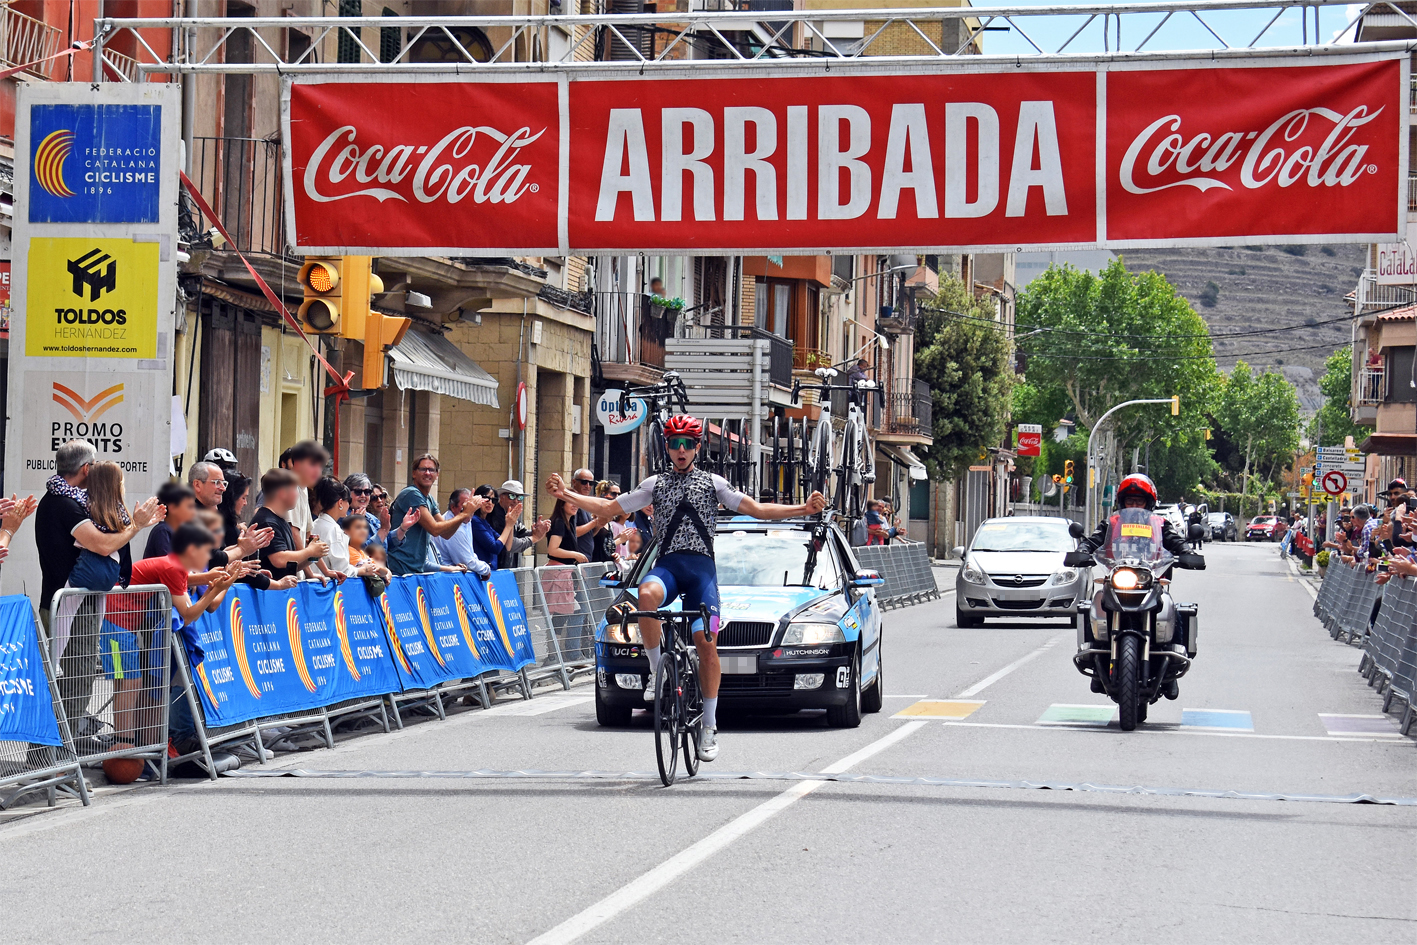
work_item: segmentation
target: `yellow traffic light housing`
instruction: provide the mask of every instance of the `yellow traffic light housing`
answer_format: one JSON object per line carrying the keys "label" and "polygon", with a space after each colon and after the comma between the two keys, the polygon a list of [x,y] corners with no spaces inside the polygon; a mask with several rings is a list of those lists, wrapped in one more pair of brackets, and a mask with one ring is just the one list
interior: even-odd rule
{"label": "yellow traffic light housing", "polygon": [[364,354],[361,387],[368,390],[384,387],[385,361],[385,347],[396,345],[401,342],[411,323],[410,318],[391,316],[371,311],[365,317],[363,325]]}
{"label": "yellow traffic light housing", "polygon": [[1070,460],[1066,460],[1064,464],[1064,474],[1063,474],[1065,482],[1072,484],[1074,477],[1074,461]]}
{"label": "yellow traffic light housing", "polygon": [[1063,480],[1062,476],[1058,474],[1054,474],[1052,477],[1053,482],[1056,484],[1061,484]]}
{"label": "yellow traffic light housing", "polygon": [[1174,417],[1179,415],[1179,395],[1174,395],[1171,399],[1171,413]]}
{"label": "yellow traffic light housing", "polygon": [[307,257],[298,274],[298,280],[304,291],[304,298],[298,311],[298,317],[304,330],[313,333],[333,333],[339,331],[341,316],[341,288],[344,257]]}
{"label": "yellow traffic light housing", "polygon": [[307,257],[299,272],[298,279],[305,293],[298,314],[303,330],[312,333],[336,333],[345,338],[360,340],[364,338],[365,322],[370,309],[371,296],[383,292],[383,282],[372,270],[372,256],[335,256],[331,257]]}

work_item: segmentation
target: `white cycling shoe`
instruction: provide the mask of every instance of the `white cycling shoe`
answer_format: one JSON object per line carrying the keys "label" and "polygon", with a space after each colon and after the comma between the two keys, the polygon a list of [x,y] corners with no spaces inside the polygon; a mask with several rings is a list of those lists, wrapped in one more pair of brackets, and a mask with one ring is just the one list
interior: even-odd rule
{"label": "white cycling shoe", "polygon": [[651,673],[646,682],[643,694],[643,702],[652,704],[655,699],[655,695],[657,688],[657,673]]}
{"label": "white cycling shoe", "polygon": [[716,738],[717,728],[703,727],[700,734],[697,751],[697,757],[703,762],[711,762],[716,759],[718,752],[718,746]]}

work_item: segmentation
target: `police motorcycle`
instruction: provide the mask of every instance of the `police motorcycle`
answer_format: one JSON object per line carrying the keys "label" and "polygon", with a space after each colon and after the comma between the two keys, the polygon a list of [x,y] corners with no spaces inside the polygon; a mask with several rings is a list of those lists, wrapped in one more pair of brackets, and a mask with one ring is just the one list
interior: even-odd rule
{"label": "police motorcycle", "polygon": [[[1078,651],[1073,660],[1078,671],[1092,679],[1092,692],[1105,694],[1118,704],[1120,729],[1130,731],[1146,720],[1148,707],[1163,697],[1174,700],[1180,695],[1176,681],[1187,673],[1196,654],[1197,605],[1175,602],[1170,594],[1171,568],[1204,570],[1204,556],[1190,551],[1174,557],[1163,545],[1163,519],[1147,508],[1116,509],[1109,519],[1106,542],[1093,553],[1081,550],[1068,553],[1063,561],[1067,567],[1101,567],[1107,570],[1092,601],[1079,604]],[[1084,537],[1083,527],[1075,522],[1069,527],[1074,539]],[[1189,528],[1188,538],[1195,541],[1202,525]]]}

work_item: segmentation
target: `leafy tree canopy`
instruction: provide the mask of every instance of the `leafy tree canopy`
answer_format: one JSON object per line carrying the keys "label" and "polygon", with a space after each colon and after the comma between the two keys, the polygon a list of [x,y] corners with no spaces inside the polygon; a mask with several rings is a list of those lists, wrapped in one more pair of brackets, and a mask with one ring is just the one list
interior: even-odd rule
{"label": "leafy tree canopy", "polygon": [[1310,440],[1321,445],[1342,445],[1346,436],[1352,436],[1357,443],[1361,443],[1372,431],[1371,427],[1357,425],[1352,422],[1350,410],[1352,385],[1352,349],[1351,345],[1332,353],[1326,363],[1326,370],[1318,383],[1325,400],[1307,430]]}

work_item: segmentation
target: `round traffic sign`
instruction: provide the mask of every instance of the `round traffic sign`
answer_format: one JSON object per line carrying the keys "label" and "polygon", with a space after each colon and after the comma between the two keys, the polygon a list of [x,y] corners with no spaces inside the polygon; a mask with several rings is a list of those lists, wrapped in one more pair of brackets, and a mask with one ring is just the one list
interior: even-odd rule
{"label": "round traffic sign", "polygon": [[515,418],[518,429],[525,430],[528,419],[528,391],[525,383],[519,383],[515,395]]}
{"label": "round traffic sign", "polygon": [[1322,488],[1330,495],[1339,495],[1347,490],[1347,476],[1340,470],[1331,470],[1324,474],[1321,481]]}

